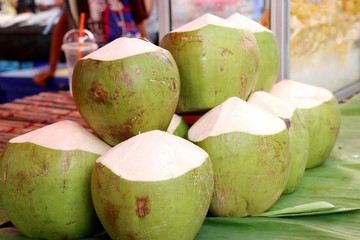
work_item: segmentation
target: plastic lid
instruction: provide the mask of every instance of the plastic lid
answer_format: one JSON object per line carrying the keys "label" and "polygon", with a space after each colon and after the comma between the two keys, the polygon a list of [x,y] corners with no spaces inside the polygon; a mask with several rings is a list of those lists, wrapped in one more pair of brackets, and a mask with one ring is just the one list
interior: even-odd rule
{"label": "plastic lid", "polygon": [[[82,36],[81,38],[79,33],[79,29],[72,29],[66,33],[63,39],[63,43],[68,43],[79,42],[79,39],[81,43],[90,42],[96,43],[95,42],[95,38],[94,36],[89,30],[85,29],[84,28]],[[80,37],[80,39],[78,38]]]}

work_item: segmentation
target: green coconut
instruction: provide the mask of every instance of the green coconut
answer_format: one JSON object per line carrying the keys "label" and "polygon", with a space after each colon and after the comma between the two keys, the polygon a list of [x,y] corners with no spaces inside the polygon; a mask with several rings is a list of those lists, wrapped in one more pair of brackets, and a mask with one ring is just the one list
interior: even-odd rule
{"label": "green coconut", "polygon": [[248,102],[265,110],[270,112],[284,120],[287,125],[289,133],[290,145],[290,154],[291,156],[290,161],[291,165],[289,178],[286,186],[283,193],[288,194],[294,192],[300,183],[303,177],[307,163],[309,152],[309,136],[305,121],[301,114],[301,112],[289,103],[273,95],[264,91],[256,91],[249,97]]}
{"label": "green coconut", "polygon": [[81,115],[99,137],[112,146],[142,132],[158,129],[165,131],[168,127],[177,106],[180,88],[180,77],[176,63],[168,51],[144,40],[133,38],[119,38],[91,53],[79,61],[74,69],[72,89],[75,103]]}
{"label": "green coconut", "polygon": [[241,217],[264,212],[276,202],[284,190],[289,176],[290,162],[289,137],[285,122],[278,117],[236,97],[232,97],[203,115],[189,130],[188,139],[207,151],[212,161],[215,181],[213,198],[210,207],[210,211],[214,216],[227,217]]}
{"label": "green coconut", "polygon": [[0,194],[2,206],[11,221],[22,234],[36,239],[77,239],[90,236],[102,229],[93,206],[91,196],[91,172],[97,158],[111,148],[109,146],[75,122],[65,120],[44,127],[14,138],[10,140],[0,158],[0,170],[1,174],[0,189]]}
{"label": "green coconut", "polygon": [[92,197],[96,211],[105,229],[112,239],[162,239],[166,240],[171,239],[191,240],[195,238],[206,216],[210,203],[213,191],[214,181],[211,161],[207,153],[187,140],[163,131],[153,130],[138,135],[119,144],[98,159],[92,173]]}
{"label": "green coconut", "polygon": [[175,135],[186,139],[187,138],[187,134],[189,127],[188,125],[182,117],[176,114],[174,114],[169,126],[167,130],[167,132]]}
{"label": "green coconut", "polygon": [[307,169],[322,165],[328,158],[336,141],[340,127],[341,117],[340,107],[332,92],[324,88],[314,86],[290,80],[282,80],[274,85],[270,93],[289,102],[299,110],[304,119],[309,135],[309,155],[306,167]]}
{"label": "green coconut", "polygon": [[238,25],[242,28],[247,29],[253,33],[257,41],[258,46],[260,51],[259,64],[259,74],[254,91],[270,91],[272,87],[275,83],[278,77],[280,60],[279,52],[276,38],[272,31],[271,31],[255,21],[238,13],[234,13],[233,15],[228,18],[228,20]]}
{"label": "green coconut", "polygon": [[181,79],[181,89],[179,101],[176,112],[179,113],[200,112],[204,112],[214,107],[233,95],[246,100],[254,89],[258,76],[259,48],[253,34],[247,30],[241,29],[231,22],[210,14],[206,14],[191,22],[166,34],[160,41],[160,46],[170,51],[174,58],[179,68]]}

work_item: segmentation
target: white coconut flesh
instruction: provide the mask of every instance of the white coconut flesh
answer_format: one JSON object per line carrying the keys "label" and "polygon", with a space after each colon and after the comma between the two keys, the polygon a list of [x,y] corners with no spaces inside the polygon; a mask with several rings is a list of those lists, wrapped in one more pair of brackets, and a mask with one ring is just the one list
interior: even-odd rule
{"label": "white coconut flesh", "polygon": [[250,31],[254,33],[259,32],[271,32],[270,30],[257,22],[245,16],[238,13],[235,13],[226,19],[234,23],[239,27]]}
{"label": "white coconut flesh", "polygon": [[308,109],[317,107],[333,98],[333,94],[328,90],[324,88],[314,86],[307,84],[302,83],[291,80],[283,80],[276,83],[271,90],[270,93],[271,94],[287,101],[297,108],[302,109]]}
{"label": "white coconut flesh", "polygon": [[171,31],[172,32],[184,32],[193,31],[204,28],[208,25],[214,25],[223,27],[234,28],[239,29],[240,27],[233,23],[229,21],[214,15],[210,14],[207,13],[192,21],[182,26]]}
{"label": "white coconut flesh", "polygon": [[80,150],[101,155],[108,151],[111,147],[101,140],[89,132],[79,124],[73,121],[67,120],[62,120],[44,127],[40,128],[19,136],[13,138],[8,142],[13,143],[25,143],[27,142],[39,145],[46,148],[65,151]]}
{"label": "white coconut flesh", "polygon": [[172,133],[175,131],[180,124],[182,120],[182,119],[179,115],[175,114],[174,114],[168,127],[167,132]]}
{"label": "white coconut flesh", "polygon": [[208,157],[207,153],[199,147],[192,143],[184,139],[166,132],[157,130],[145,132],[131,138],[117,145],[96,160],[109,169],[118,176],[129,181],[162,181],[172,179],[180,176],[202,165]]}
{"label": "white coconut flesh", "polygon": [[296,109],[294,106],[284,100],[277,97],[267,92],[263,91],[258,91],[251,94],[247,101],[248,102],[265,110],[276,115],[277,116],[283,119],[291,119]]}
{"label": "white coconut flesh", "polygon": [[286,130],[286,126],[283,120],[273,114],[268,112],[237,97],[231,97],[205,114],[189,129],[188,136],[189,140],[195,142],[199,142],[209,137],[234,132],[242,132],[254,135],[273,135],[285,130]]}
{"label": "white coconut flesh", "polygon": [[161,50],[161,48],[155,45],[150,42],[136,38],[121,37],[116,39],[95,51],[85,56],[83,59],[91,59],[105,61],[110,61],[127,58],[128,57],[156,51]]}

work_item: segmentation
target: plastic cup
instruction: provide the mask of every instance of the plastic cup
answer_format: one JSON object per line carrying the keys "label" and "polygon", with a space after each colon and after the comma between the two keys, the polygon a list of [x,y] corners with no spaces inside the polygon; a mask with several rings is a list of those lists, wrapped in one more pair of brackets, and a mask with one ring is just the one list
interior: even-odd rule
{"label": "plastic cup", "polygon": [[72,79],[73,71],[78,61],[83,57],[92,52],[98,48],[98,46],[95,41],[94,35],[88,30],[84,29],[81,37],[78,29],[69,30],[65,35],[63,39],[62,49],[65,54],[65,58],[68,71],[68,75],[69,83],[70,94],[72,95]]}

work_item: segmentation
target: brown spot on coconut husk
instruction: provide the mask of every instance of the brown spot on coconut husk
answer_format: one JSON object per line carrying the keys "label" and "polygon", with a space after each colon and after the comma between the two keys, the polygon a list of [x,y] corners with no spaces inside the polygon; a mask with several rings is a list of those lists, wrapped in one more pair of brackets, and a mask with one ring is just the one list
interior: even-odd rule
{"label": "brown spot on coconut husk", "polygon": [[104,90],[102,83],[99,83],[101,82],[95,80],[95,81],[92,82],[92,84],[91,88],[90,88],[88,93],[90,97],[90,99],[94,100],[94,102],[99,103],[105,104],[107,102],[108,92]]}
{"label": "brown spot on coconut husk", "polygon": [[141,124],[141,117],[144,112],[144,110],[139,110],[136,114],[136,115],[129,119],[125,122],[120,124],[112,125],[104,127],[100,132],[105,133],[101,135],[106,135],[110,137],[112,142],[108,143],[108,144],[113,145],[130,138],[136,134],[138,134],[133,132],[133,127],[136,123],[137,125]]}
{"label": "brown spot on coconut husk", "polygon": [[247,77],[243,75],[242,75],[240,79],[242,87],[241,88],[239,94],[239,96],[244,96],[247,88]]}
{"label": "brown spot on coconut husk", "polygon": [[233,55],[233,53],[229,50],[231,49],[226,48],[222,48],[221,55],[222,56],[229,55]]}
{"label": "brown spot on coconut husk", "polygon": [[61,168],[62,166],[62,172],[65,173],[70,169],[71,165],[71,154],[67,152],[64,152],[64,156],[65,155],[63,160],[62,163]]}
{"label": "brown spot on coconut husk", "polygon": [[245,49],[249,49],[254,47],[254,43],[253,41],[249,36],[245,35],[244,37],[243,46]]}
{"label": "brown spot on coconut husk", "polygon": [[[120,78],[119,80],[125,84],[129,89],[132,89],[133,85],[133,81],[131,76],[132,75],[128,74],[128,71],[122,62],[120,65],[120,71],[122,74],[121,73]],[[135,72],[136,72],[139,70],[137,69]],[[140,72],[141,74],[141,69]]]}
{"label": "brown spot on coconut husk", "polygon": [[122,74],[120,78],[121,82],[122,82],[129,88],[131,89],[133,84],[132,83],[132,79],[130,75],[128,74],[123,74],[123,76]]}
{"label": "brown spot on coconut husk", "polygon": [[110,202],[106,202],[105,205],[105,216],[106,220],[110,225],[116,233],[118,231],[117,228],[117,224],[116,224],[120,210],[115,205]]}
{"label": "brown spot on coconut husk", "polygon": [[38,165],[42,172],[43,173],[49,172],[48,171],[50,167],[49,166],[49,162],[48,162],[45,160],[41,160],[39,164],[40,165]]}
{"label": "brown spot on coconut husk", "polygon": [[117,90],[116,90],[113,95],[113,99],[116,100],[117,99],[119,95],[119,91]]}
{"label": "brown spot on coconut husk", "polygon": [[267,139],[263,137],[261,140],[261,143],[259,151],[261,151],[266,150],[269,146]]}
{"label": "brown spot on coconut husk", "polygon": [[147,215],[149,214],[150,210],[148,207],[148,201],[149,203],[148,197],[143,197],[139,198],[136,198],[136,207],[137,205],[136,213],[138,217],[143,218]]}
{"label": "brown spot on coconut husk", "polygon": [[17,183],[16,192],[19,193],[22,191],[23,183],[23,182],[27,181],[27,177],[25,173],[22,171],[21,171],[17,173],[16,176]]}
{"label": "brown spot on coconut husk", "polygon": [[137,68],[135,71],[136,76],[140,76],[142,73],[142,72],[141,68]]}
{"label": "brown spot on coconut husk", "polygon": [[62,184],[62,192],[64,193],[68,188],[68,181],[65,179],[63,179]]}
{"label": "brown spot on coconut husk", "polygon": [[4,184],[5,184],[7,179],[8,166],[7,163],[4,167],[3,173],[1,178],[0,181]]}

